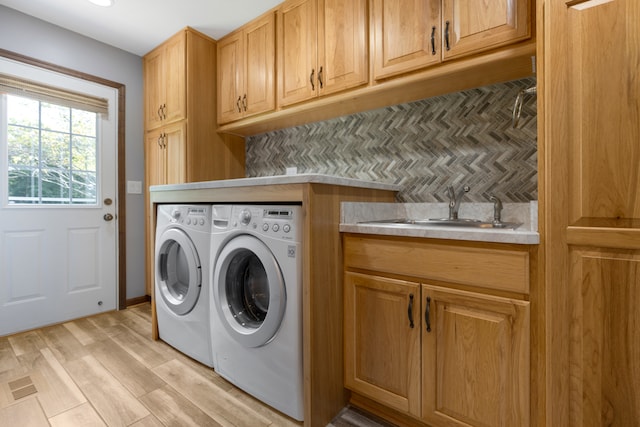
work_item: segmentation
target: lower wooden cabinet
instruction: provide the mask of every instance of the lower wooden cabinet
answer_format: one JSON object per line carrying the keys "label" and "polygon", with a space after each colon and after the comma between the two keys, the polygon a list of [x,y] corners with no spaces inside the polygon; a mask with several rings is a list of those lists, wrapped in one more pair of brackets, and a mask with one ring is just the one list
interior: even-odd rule
{"label": "lower wooden cabinet", "polygon": [[[530,418],[530,302],[523,298],[498,295],[486,289],[491,273],[483,272],[482,286],[477,292],[454,282],[442,281],[448,277],[446,271],[438,271],[439,280],[435,280],[425,273],[419,277],[402,280],[395,277],[407,277],[402,265],[407,265],[407,260],[397,262],[398,272],[376,271],[376,257],[386,255],[376,253],[368,267],[358,246],[374,244],[360,238],[351,239],[348,235],[345,239],[345,295],[344,299],[345,345],[345,386],[356,393],[415,420],[406,425],[453,426],[528,426]],[[405,254],[414,254],[420,251],[404,241]],[[460,253],[461,248],[442,245],[440,250]],[[455,265],[450,265],[452,278],[458,274]],[[474,264],[466,258],[460,258],[460,263]],[[496,271],[501,280],[505,279],[504,272]]]}
{"label": "lower wooden cabinet", "polygon": [[527,426],[529,417],[529,323],[530,319],[529,302],[427,285],[422,285],[422,301],[425,320],[422,330],[422,417],[428,424],[438,426]]}

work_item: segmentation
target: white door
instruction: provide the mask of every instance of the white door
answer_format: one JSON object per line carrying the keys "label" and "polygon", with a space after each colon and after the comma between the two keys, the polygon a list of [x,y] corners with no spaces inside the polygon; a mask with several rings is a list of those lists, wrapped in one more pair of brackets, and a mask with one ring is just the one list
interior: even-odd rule
{"label": "white door", "polygon": [[16,76],[77,92],[108,99],[108,114],[98,114],[49,102],[0,93],[0,336],[117,308],[117,298],[117,167],[117,91],[112,88],[16,62],[0,58],[0,73]]}

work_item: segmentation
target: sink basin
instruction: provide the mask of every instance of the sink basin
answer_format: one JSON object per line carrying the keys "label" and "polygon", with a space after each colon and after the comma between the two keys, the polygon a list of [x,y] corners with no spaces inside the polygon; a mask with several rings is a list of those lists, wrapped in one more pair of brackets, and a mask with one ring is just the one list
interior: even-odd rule
{"label": "sink basin", "polygon": [[374,224],[404,227],[460,227],[469,228],[492,229],[516,229],[522,224],[518,223],[500,222],[501,223],[485,222],[474,219],[458,218],[460,219],[438,218],[432,218],[428,219],[400,219],[378,220],[363,222],[359,224]]}

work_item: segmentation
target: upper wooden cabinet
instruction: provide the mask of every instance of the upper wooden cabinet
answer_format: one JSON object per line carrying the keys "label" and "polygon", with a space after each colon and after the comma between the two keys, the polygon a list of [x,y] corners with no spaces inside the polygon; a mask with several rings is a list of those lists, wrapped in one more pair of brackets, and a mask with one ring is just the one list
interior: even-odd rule
{"label": "upper wooden cabinet", "polygon": [[441,62],[440,46],[441,40],[441,9],[440,0],[372,0],[372,39],[374,46],[374,75],[376,79],[383,78],[418,69]]}
{"label": "upper wooden cabinet", "polygon": [[162,45],[150,52],[144,57],[143,66],[145,97],[145,129],[152,129],[160,126],[186,117],[186,62],[185,58],[186,44],[186,34],[182,32],[177,34]]}
{"label": "upper wooden cabinet", "polygon": [[275,109],[275,13],[270,12],[244,26],[239,30],[225,37],[218,42],[217,52],[218,56],[217,83],[218,123],[225,123],[245,117]]}
{"label": "upper wooden cabinet", "polygon": [[374,46],[374,79],[381,79],[416,70],[450,59],[498,47],[528,38],[531,34],[530,15],[531,5],[529,0],[491,0],[480,2],[473,2],[458,0],[372,0],[372,38]]}
{"label": "upper wooden cabinet", "polygon": [[333,93],[368,83],[367,12],[367,0],[292,0],[282,4],[278,11],[277,28],[278,66],[277,72],[278,86],[278,105],[285,106],[306,100],[320,95]]}

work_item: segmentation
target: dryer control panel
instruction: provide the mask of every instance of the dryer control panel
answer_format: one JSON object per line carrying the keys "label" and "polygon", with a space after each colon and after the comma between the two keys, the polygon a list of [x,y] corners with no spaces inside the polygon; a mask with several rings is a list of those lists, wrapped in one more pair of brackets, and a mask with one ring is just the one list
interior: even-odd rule
{"label": "dryer control panel", "polygon": [[[282,206],[238,205],[234,205],[229,210],[228,229],[244,229],[253,231],[257,233],[286,240],[297,240],[300,234],[301,224],[301,206]],[[214,214],[214,223],[216,223],[215,218]],[[220,224],[219,218],[217,223]]]}
{"label": "dryer control panel", "polygon": [[175,223],[191,229],[198,230],[207,231],[210,227],[211,208],[205,205],[201,206],[195,205],[176,205],[167,207],[171,209],[170,211],[171,223]]}

